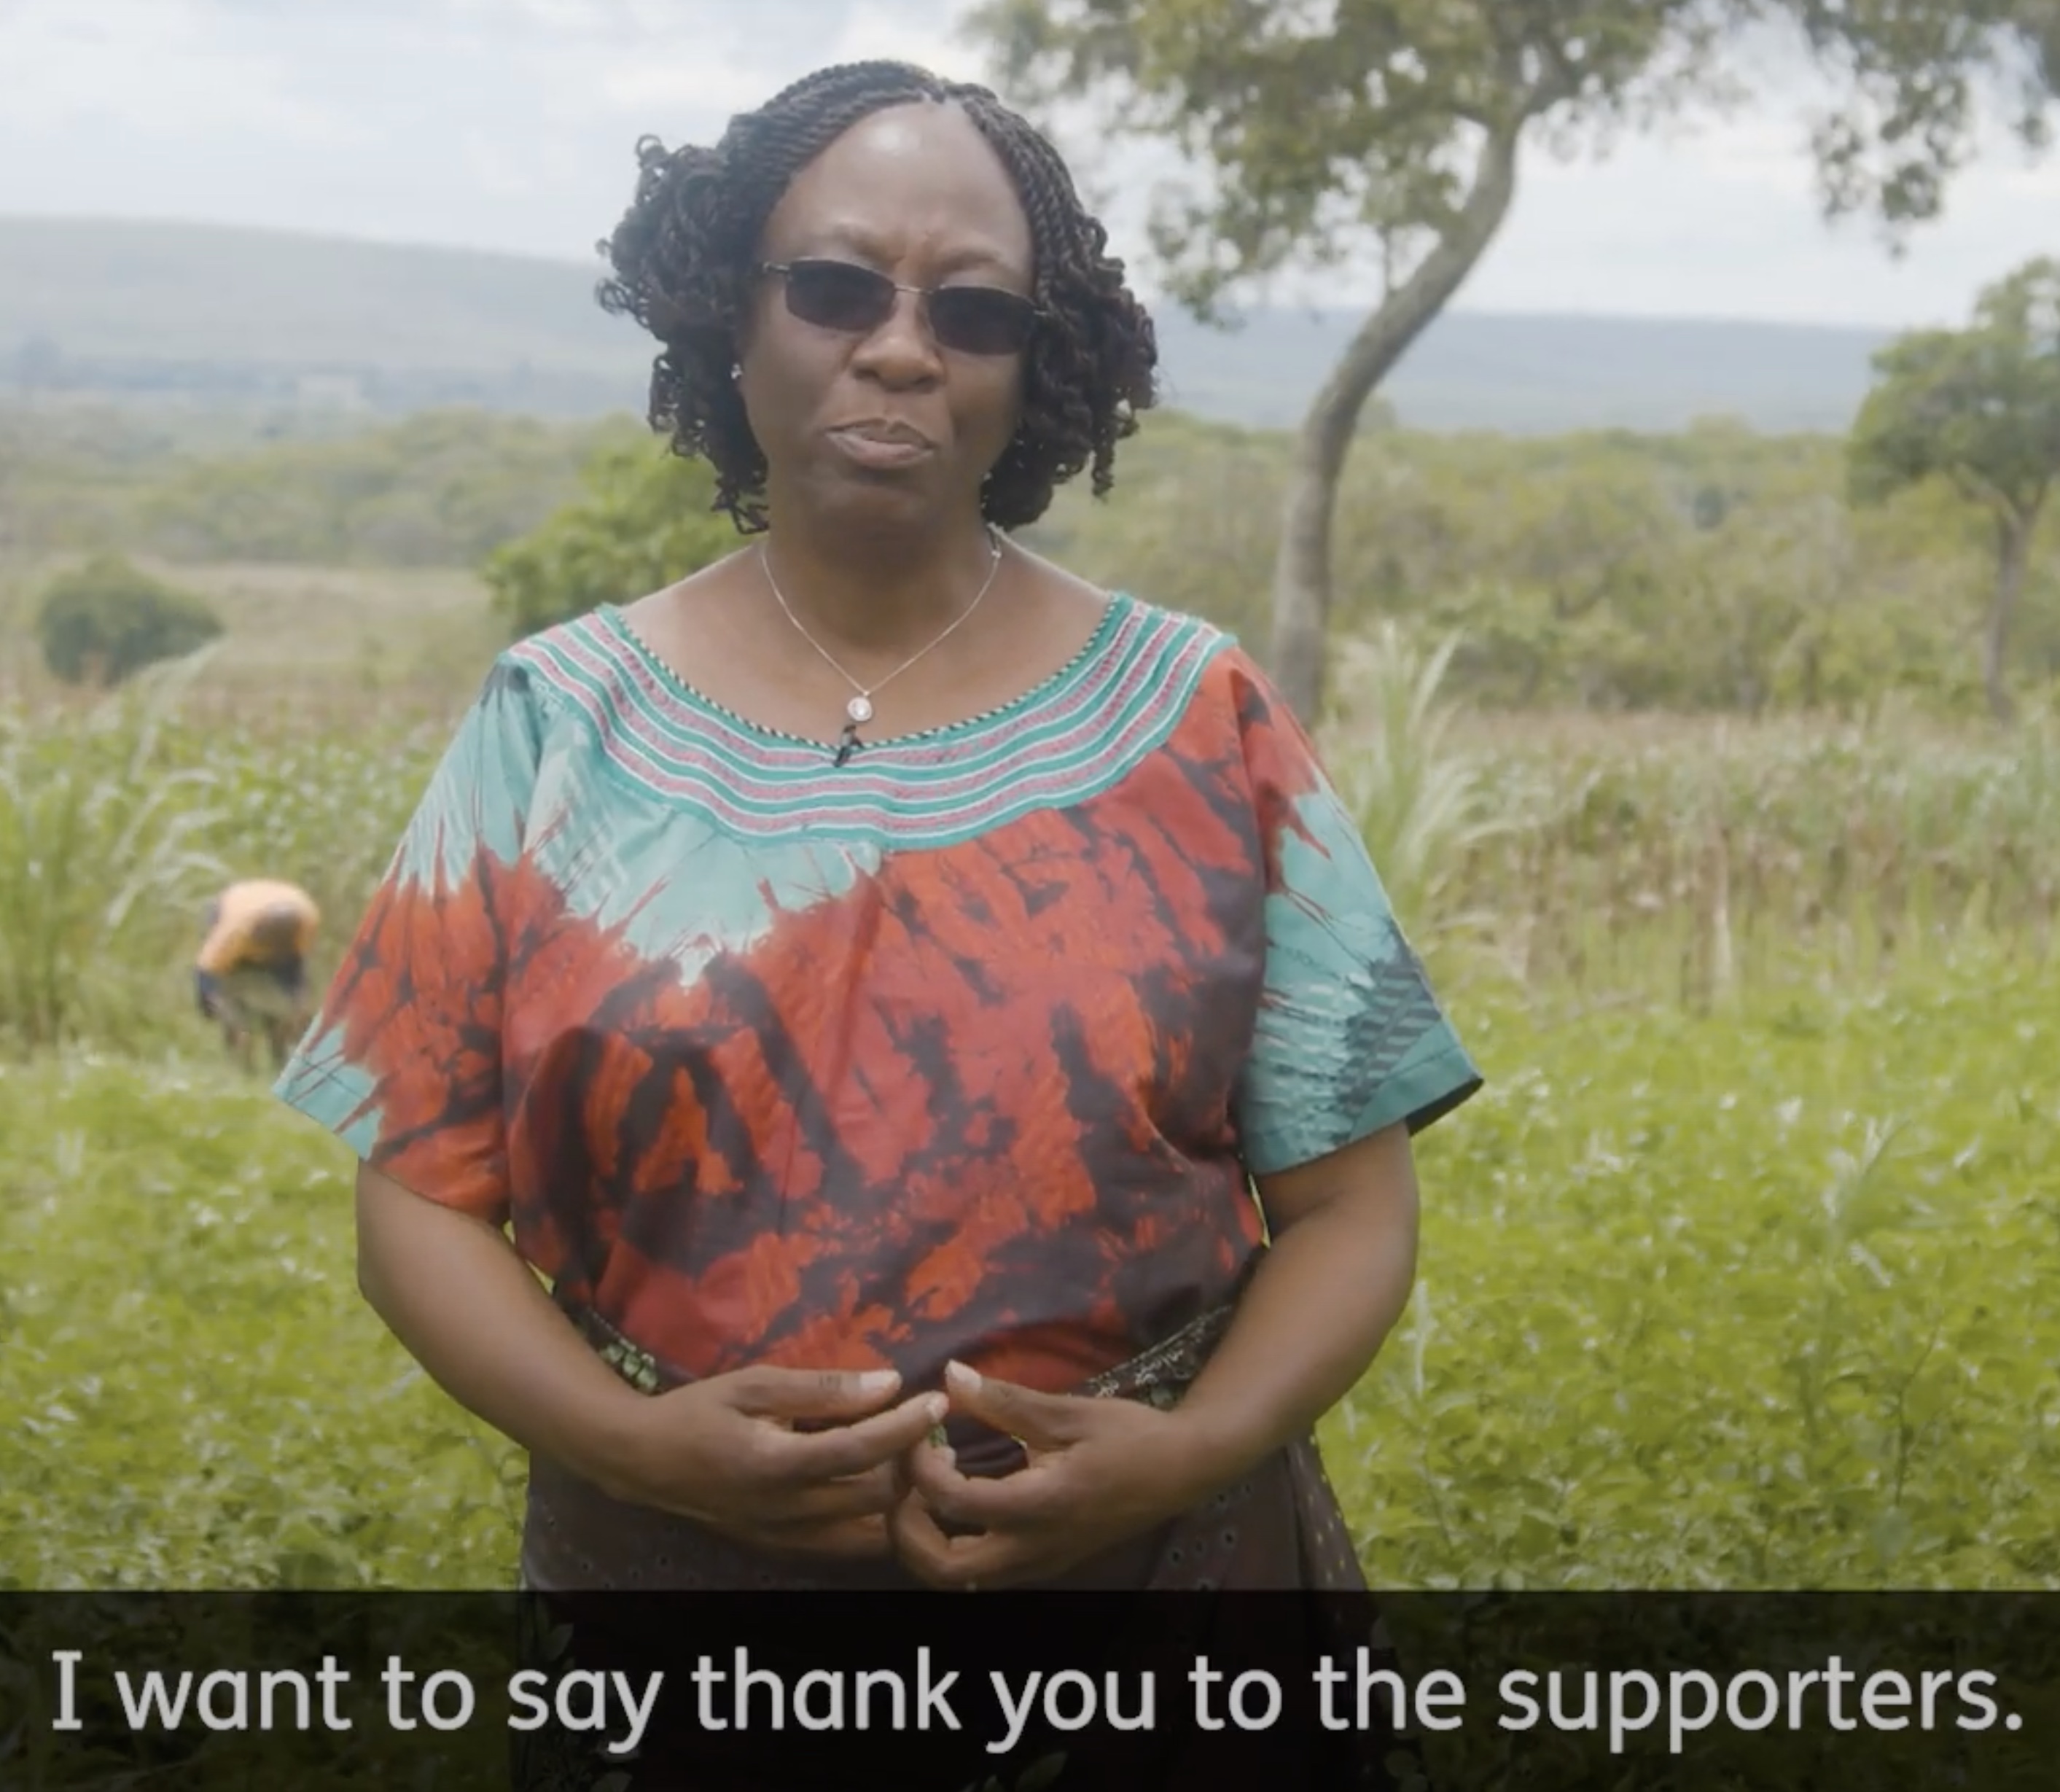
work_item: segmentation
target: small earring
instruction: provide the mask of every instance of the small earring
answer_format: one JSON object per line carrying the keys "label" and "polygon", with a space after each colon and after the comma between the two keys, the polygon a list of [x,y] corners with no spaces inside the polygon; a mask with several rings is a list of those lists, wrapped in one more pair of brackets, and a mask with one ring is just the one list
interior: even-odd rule
{"label": "small earring", "polygon": [[741,362],[733,363],[729,377],[734,381],[741,379],[742,370]]}

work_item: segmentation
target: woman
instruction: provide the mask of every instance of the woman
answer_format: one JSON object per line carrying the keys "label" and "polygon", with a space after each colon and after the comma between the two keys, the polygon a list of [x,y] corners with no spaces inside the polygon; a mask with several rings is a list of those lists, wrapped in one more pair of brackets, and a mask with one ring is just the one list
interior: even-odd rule
{"label": "woman", "polygon": [[533,1455],[521,1572],[531,1586],[1363,1585],[1310,1441],[1311,1425],[1361,1377],[1407,1296],[1416,1232],[1409,1135],[1478,1087],[1303,732],[1237,647],[1207,625],[1088,585],[1009,541],[1079,471],[1106,490],[1116,446],[1153,396],[1152,330],[1049,146],[984,90],[872,62],[823,70],[735,121],[714,149],[640,145],[641,174],[601,296],[658,338],[650,416],[679,452],[707,456],[747,545],[674,586],[549,630],[505,653],[461,728],[281,1092],[357,1148],[361,1283],[375,1309],[444,1388]]}

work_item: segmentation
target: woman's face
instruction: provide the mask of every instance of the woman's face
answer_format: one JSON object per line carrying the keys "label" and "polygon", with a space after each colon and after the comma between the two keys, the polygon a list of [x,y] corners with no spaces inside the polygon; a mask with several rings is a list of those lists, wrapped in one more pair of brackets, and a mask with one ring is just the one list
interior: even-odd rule
{"label": "woman's face", "polygon": [[[775,524],[783,502],[858,526],[924,525],[978,510],[980,483],[1013,436],[1021,402],[1023,354],[978,354],[940,347],[930,333],[920,299],[900,293],[890,315],[868,333],[840,332],[804,321],[788,310],[782,278],[762,277],[743,333],[741,389],[753,432],[766,456]],[[797,174],[767,222],[757,259],[775,264],[817,257],[857,264],[912,288],[973,282],[1029,297],[1034,275],[1031,229],[1006,169],[971,121],[956,106],[923,102],[881,110],[853,126]]]}

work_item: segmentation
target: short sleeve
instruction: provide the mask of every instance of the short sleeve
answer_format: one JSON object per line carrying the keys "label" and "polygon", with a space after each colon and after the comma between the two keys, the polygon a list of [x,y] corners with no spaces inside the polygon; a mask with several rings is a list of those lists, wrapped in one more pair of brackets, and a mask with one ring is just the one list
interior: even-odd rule
{"label": "short sleeve", "polygon": [[339,1135],[361,1158],[420,1195],[499,1224],[509,1217],[509,1185],[501,1046],[508,940],[520,924],[523,846],[537,776],[541,733],[528,672],[506,656],[497,664],[444,754],[309,1029],[274,1086],[281,1100]]}
{"label": "short sleeve", "polygon": [[1403,1121],[1413,1134],[1459,1105],[1482,1086],[1482,1079],[1436,1000],[1420,962],[1402,932],[1357,827],[1323,770],[1306,732],[1262,674],[1239,653],[1232,675],[1244,757],[1262,840],[1265,870],[1264,980],[1251,1052],[1238,1084],[1236,1120],[1247,1166],[1262,1175],[1311,1161]]}

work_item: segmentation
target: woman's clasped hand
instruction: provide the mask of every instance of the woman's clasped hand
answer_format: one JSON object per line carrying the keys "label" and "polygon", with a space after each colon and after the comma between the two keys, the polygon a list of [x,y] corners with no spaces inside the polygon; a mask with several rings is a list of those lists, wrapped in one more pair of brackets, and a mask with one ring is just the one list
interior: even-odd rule
{"label": "woman's clasped hand", "polygon": [[[1048,1579],[1178,1515],[1208,1491],[1200,1451],[1178,1416],[1133,1401],[1045,1394],[952,1363],[944,1391],[905,1396],[895,1371],[844,1371],[749,1367],[687,1384],[643,1403],[637,1423],[611,1445],[601,1478],[617,1496],[687,1517],[745,1547],[786,1555],[860,1560],[891,1555],[932,1586],[972,1590]],[[969,1418],[1017,1440],[1028,1455],[1025,1466],[1004,1476],[962,1475],[940,1430],[952,1416]]]}

